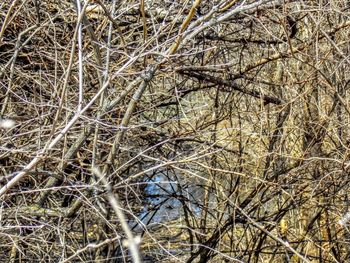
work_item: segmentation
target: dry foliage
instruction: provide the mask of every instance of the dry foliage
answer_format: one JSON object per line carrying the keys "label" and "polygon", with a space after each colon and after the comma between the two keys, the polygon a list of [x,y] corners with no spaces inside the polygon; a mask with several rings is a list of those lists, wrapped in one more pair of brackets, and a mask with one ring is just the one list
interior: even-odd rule
{"label": "dry foliage", "polygon": [[350,261],[349,208],[349,103],[349,43],[349,1],[250,0],[242,1],[188,1],[44,0],[5,0],[0,3],[0,219],[1,262],[344,262]]}

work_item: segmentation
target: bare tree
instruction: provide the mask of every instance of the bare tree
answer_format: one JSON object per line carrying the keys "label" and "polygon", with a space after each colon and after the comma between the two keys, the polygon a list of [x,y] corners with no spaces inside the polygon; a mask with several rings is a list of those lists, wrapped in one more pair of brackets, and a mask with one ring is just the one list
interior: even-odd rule
{"label": "bare tree", "polygon": [[115,1],[99,0],[91,1],[5,0],[0,5],[0,141],[1,254],[6,261],[101,262],[226,262],[346,262],[350,259],[348,222],[349,218],[348,141],[349,109],[347,95],[350,81],[346,71],[349,64],[349,7],[346,1],[284,1],[280,0],[212,1]]}

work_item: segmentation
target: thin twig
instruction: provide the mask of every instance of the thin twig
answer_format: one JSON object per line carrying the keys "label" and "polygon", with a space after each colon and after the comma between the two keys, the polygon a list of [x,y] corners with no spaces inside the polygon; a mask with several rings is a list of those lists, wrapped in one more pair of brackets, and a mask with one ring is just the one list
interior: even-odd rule
{"label": "thin twig", "polygon": [[93,167],[92,172],[100,179],[107,191],[107,197],[110,203],[120,222],[121,226],[127,237],[127,241],[126,245],[129,247],[132,258],[134,263],[139,263],[141,262],[139,249],[138,248],[138,244],[140,243],[140,239],[136,237],[134,237],[131,231],[127,222],[127,220],[121,208],[118,196],[112,192],[112,188],[105,178],[97,168]]}

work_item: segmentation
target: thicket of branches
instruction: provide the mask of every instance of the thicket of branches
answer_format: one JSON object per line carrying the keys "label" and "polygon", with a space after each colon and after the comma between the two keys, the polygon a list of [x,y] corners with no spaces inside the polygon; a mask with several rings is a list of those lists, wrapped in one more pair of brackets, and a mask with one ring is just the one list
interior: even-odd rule
{"label": "thicket of branches", "polygon": [[350,260],[349,205],[349,126],[350,103],[348,99],[350,55],[349,45],[350,7],[348,1],[277,0],[145,1],[87,0],[83,1],[29,0],[5,0],[0,3],[0,118],[15,121],[13,127],[0,127],[0,199],[0,253],[2,262],[306,262],[346,262]]}

